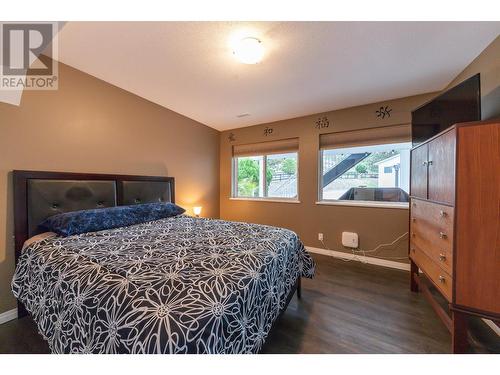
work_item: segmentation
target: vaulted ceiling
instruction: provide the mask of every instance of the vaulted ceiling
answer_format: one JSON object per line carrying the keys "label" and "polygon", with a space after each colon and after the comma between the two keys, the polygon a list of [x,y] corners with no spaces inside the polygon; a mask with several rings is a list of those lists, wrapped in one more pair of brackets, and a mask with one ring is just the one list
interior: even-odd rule
{"label": "vaulted ceiling", "polygon": [[[490,43],[499,35],[500,22],[67,22],[59,34],[59,57],[60,61],[149,100],[219,130],[241,127],[379,101],[441,90]],[[252,36],[261,40],[265,49],[264,59],[259,64],[247,65],[238,62],[232,54],[231,41],[244,36]]]}

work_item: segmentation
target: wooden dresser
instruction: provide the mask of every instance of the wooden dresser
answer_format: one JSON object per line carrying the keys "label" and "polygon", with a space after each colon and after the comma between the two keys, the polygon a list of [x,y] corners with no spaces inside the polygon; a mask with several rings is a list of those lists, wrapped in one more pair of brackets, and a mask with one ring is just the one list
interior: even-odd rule
{"label": "wooden dresser", "polygon": [[[421,290],[452,334],[452,352],[458,353],[467,351],[467,315],[474,315],[500,322],[500,120],[457,124],[412,149],[411,154],[410,255],[411,265],[411,290],[415,292]],[[441,306],[432,293],[431,288],[437,289],[448,302],[449,312]]]}

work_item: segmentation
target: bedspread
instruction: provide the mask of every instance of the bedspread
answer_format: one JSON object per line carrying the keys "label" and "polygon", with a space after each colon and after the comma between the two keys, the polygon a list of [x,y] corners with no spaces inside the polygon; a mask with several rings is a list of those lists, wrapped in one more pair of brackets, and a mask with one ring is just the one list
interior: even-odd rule
{"label": "bedspread", "polygon": [[48,238],[27,246],[20,257],[12,283],[13,294],[24,304],[54,353],[254,353],[260,350],[276,318],[286,306],[287,298],[299,276],[311,278],[314,273],[314,263],[295,233],[285,229],[261,225],[181,216],[125,227],[65,237]]}

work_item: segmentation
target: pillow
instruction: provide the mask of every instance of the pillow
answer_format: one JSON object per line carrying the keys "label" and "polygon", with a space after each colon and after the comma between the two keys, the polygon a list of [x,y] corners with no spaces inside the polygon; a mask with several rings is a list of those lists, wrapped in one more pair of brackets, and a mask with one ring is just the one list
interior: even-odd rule
{"label": "pillow", "polygon": [[40,230],[54,232],[62,236],[67,236],[127,226],[161,219],[179,215],[185,212],[184,209],[172,203],[152,203],[148,204],[144,204],[96,209],[76,211],[59,214],[50,217],[45,220],[38,226]]}

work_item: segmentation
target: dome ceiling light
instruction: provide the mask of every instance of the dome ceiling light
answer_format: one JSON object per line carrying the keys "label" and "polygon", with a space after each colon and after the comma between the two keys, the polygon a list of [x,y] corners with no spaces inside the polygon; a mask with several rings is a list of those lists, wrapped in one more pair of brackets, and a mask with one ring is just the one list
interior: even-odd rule
{"label": "dome ceiling light", "polygon": [[236,58],[242,63],[247,64],[255,64],[259,63],[262,59],[264,55],[264,48],[262,43],[259,39],[251,37],[247,37],[240,40],[234,45],[233,49],[233,53]]}

